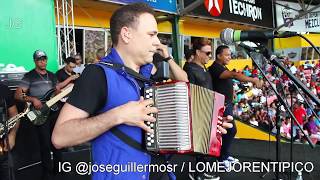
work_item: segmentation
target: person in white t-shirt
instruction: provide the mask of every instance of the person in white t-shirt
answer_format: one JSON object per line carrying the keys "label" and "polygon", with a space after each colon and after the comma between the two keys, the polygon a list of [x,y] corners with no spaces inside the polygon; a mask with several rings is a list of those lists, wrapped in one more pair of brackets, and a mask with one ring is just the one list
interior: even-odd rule
{"label": "person in white t-shirt", "polygon": [[292,74],[296,74],[297,70],[297,69],[294,65],[294,63],[292,63],[290,68],[290,72],[291,70]]}
{"label": "person in white t-shirt", "polygon": [[82,65],[82,58],[80,54],[78,54],[80,53],[76,54],[74,58],[75,58],[76,62],[76,66],[73,70],[75,73],[80,74],[82,73],[85,67],[83,63]]}

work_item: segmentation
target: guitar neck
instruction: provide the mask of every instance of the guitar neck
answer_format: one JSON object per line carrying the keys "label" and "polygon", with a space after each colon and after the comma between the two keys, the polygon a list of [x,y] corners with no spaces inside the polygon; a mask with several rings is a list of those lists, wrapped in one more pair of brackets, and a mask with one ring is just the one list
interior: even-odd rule
{"label": "guitar neck", "polygon": [[48,101],[46,103],[47,106],[50,107],[52,106],[57,102],[63,98],[67,95],[72,91],[74,85],[72,84],[70,84],[70,85],[63,89],[62,88],[62,92],[61,92],[52,98]]}

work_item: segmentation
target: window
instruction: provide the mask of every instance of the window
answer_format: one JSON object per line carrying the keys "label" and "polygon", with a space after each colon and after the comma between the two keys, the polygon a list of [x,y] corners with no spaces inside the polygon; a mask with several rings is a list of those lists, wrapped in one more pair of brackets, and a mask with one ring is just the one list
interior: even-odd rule
{"label": "window", "polygon": [[[103,28],[95,28],[79,27],[75,27],[75,42],[76,52],[81,54],[83,58],[84,62],[82,63],[92,63],[96,58],[96,53],[98,49],[103,48],[104,48],[106,52],[111,46],[111,37],[109,34],[109,30],[107,30]],[[60,57],[62,57],[59,61],[59,66],[63,65],[63,60],[65,57],[65,52],[63,52],[64,48],[65,47],[58,47],[61,48],[57,51],[60,53],[61,51],[62,56]],[[62,27],[60,33],[61,38],[60,38],[62,42],[64,38],[63,34],[63,29]],[[69,38],[72,43],[71,37],[72,39],[71,35]],[[74,47],[73,43],[72,45],[71,43],[71,48]],[[71,31],[70,27],[68,30]],[[75,53],[71,53],[72,55]]]}
{"label": "window", "polygon": [[308,48],[304,47],[303,46],[301,56],[301,60],[306,60],[307,58],[306,59],[307,53],[307,49]]}
{"label": "window", "polygon": [[313,47],[308,47],[307,50],[307,59],[305,60],[313,60],[313,54],[314,50]]}
{"label": "window", "polygon": [[[74,45],[73,40],[73,36],[72,29],[70,28],[63,29],[65,28],[60,28],[57,26],[56,28],[58,48],[58,57],[59,61],[58,62],[59,66],[61,66],[64,64],[64,60],[67,58],[66,55],[66,49],[68,49],[70,52],[71,55],[74,55],[76,53],[73,51],[81,52],[82,48],[82,40],[83,30],[81,29],[74,29],[75,37],[75,44],[77,45]],[[60,42],[58,38],[58,37],[59,29],[60,29]],[[68,47],[69,44],[67,44],[68,40],[69,39],[70,46],[70,50]],[[68,37],[64,35],[68,33],[69,33],[69,37]],[[75,46],[75,50],[74,48]]]}
{"label": "window", "polygon": [[96,54],[97,50],[102,48],[103,49],[106,51],[107,49],[107,45],[106,47],[107,41],[108,31],[106,31],[103,29],[85,29],[84,40],[84,57],[85,63],[93,63],[96,59]]}
{"label": "window", "polygon": [[[319,60],[320,59],[320,55],[315,51],[314,52],[314,56],[313,60]],[[320,47],[318,47],[317,48],[320,52]]]}

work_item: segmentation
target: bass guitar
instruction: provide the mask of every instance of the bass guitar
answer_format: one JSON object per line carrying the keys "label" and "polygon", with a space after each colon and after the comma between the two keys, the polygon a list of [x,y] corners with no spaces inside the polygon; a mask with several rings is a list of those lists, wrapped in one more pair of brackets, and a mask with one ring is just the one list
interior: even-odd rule
{"label": "bass guitar", "polygon": [[28,119],[35,125],[41,125],[45,123],[47,119],[50,112],[50,108],[54,105],[60,100],[69,94],[72,90],[74,85],[72,84],[71,84],[66,87],[67,88],[62,89],[60,93],[53,97],[44,104],[42,108],[38,110],[33,107],[31,109],[27,114]]}

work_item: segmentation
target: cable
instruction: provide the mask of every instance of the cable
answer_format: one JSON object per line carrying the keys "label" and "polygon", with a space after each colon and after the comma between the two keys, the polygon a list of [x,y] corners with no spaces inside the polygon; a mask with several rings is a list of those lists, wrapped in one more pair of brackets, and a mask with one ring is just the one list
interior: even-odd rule
{"label": "cable", "polygon": [[300,34],[297,34],[298,36],[302,38],[310,44],[315,50],[319,55],[320,57],[320,52],[318,48],[316,47],[315,46],[311,41],[304,36]]}

